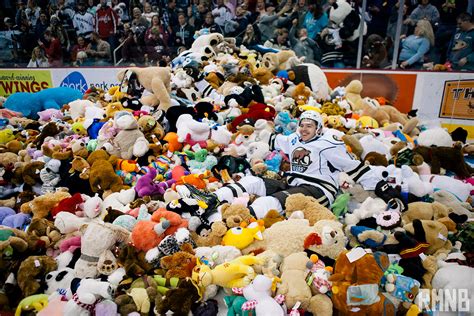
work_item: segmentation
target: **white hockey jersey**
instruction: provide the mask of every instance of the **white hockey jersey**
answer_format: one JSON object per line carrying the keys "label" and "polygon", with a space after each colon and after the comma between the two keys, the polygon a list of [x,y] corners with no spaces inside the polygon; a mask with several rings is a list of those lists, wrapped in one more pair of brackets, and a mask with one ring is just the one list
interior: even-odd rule
{"label": "white hockey jersey", "polygon": [[[339,189],[339,173],[342,171],[347,173],[355,182],[360,182],[371,177],[371,169],[360,161],[353,158],[347,151],[344,142],[332,133],[328,133],[307,142],[301,142],[298,134],[294,133],[287,136],[281,135],[273,135],[270,139],[270,147],[273,149],[281,150],[290,157],[290,171],[286,173],[289,186],[295,186],[303,184],[309,184],[321,188],[332,204],[336,196]],[[375,177],[372,181],[368,181],[369,189],[374,189],[379,177]]]}
{"label": "white hockey jersey", "polygon": [[81,13],[79,12],[74,15],[73,20],[73,25],[79,36],[83,36],[87,38],[90,38],[90,34],[94,31],[94,17],[91,13],[87,12]]}

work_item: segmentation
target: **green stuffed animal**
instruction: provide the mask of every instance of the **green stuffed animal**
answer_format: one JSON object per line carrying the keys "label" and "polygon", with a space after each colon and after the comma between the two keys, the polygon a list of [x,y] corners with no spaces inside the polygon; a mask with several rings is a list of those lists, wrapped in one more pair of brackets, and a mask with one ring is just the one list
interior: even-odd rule
{"label": "green stuffed animal", "polygon": [[250,315],[249,311],[243,311],[242,309],[242,305],[248,301],[242,296],[233,295],[231,296],[226,296],[224,297],[224,301],[227,307],[228,307],[227,316],[248,316]]}

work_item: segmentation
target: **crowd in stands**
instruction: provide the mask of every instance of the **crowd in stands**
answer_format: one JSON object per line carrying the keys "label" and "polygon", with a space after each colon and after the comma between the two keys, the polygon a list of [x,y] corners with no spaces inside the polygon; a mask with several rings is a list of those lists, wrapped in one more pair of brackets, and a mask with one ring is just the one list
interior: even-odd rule
{"label": "crowd in stands", "polygon": [[[349,42],[341,39],[329,17],[329,9],[336,0],[146,0],[133,0],[122,2],[118,0],[18,0],[3,0],[0,15],[2,19],[2,40],[8,48],[1,53],[1,67],[21,66],[34,67],[87,66],[114,65],[113,51],[117,49],[118,57],[123,60],[122,65],[166,65],[180,52],[190,47],[198,31],[220,32],[226,37],[234,38],[236,47],[242,45],[262,53],[273,50],[292,49],[307,62],[313,62],[325,67],[356,67],[357,41]],[[474,70],[474,21],[471,15],[473,9],[472,0],[406,0],[404,4],[397,66],[404,69],[422,69],[434,64],[443,64],[455,70]],[[399,0],[367,0],[367,9],[363,17],[367,24],[367,33],[364,37],[364,53],[367,57],[362,62],[362,67],[375,68],[390,68],[392,60],[399,8]],[[355,11],[361,13],[362,0],[348,0]]]}

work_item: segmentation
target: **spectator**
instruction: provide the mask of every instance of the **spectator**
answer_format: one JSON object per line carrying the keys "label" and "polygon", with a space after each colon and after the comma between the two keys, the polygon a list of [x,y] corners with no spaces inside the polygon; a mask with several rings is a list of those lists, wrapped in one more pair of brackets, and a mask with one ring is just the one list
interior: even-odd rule
{"label": "spectator", "polygon": [[39,46],[45,50],[48,61],[51,67],[61,67],[63,64],[63,58],[60,40],[58,39],[50,29],[47,29],[44,34],[43,37],[45,41],[44,43],[39,39],[38,42]]}
{"label": "spectator", "polygon": [[188,6],[187,11],[187,13],[188,23],[194,27],[195,29],[196,27],[196,19],[198,18],[199,14],[198,8],[199,2],[199,0],[192,0],[192,3]]}
{"label": "spectator", "polygon": [[18,0],[17,5],[17,10],[15,18],[15,25],[19,26],[25,23],[28,24],[28,19],[25,11],[26,9],[25,3],[21,0]]}
{"label": "spectator", "polygon": [[144,61],[144,53],[145,53],[143,49],[144,45],[139,41],[140,34],[134,31],[130,32],[128,37],[125,41],[122,47],[122,57],[126,63],[131,64],[142,64]]}
{"label": "spectator", "polygon": [[370,22],[367,23],[367,29],[368,27],[367,35],[373,34],[377,34],[385,38],[391,10],[398,1],[399,0],[369,0],[367,4],[367,12],[370,14],[371,18]]}
{"label": "spectator", "polygon": [[201,29],[205,28],[209,29],[210,33],[214,33],[215,32],[222,34],[224,34],[224,30],[219,25],[215,23],[214,18],[214,17],[211,12],[208,12],[205,17],[205,20],[201,27]]}
{"label": "spectator", "polygon": [[31,58],[27,66],[29,68],[41,68],[50,67],[48,60],[45,56],[44,52],[42,48],[38,46],[37,46],[33,49],[32,53]]}
{"label": "spectator", "polygon": [[14,42],[17,48],[16,56],[19,63],[25,64],[29,61],[31,54],[32,50],[35,44],[35,40],[34,35],[30,30],[28,23],[24,23],[19,26],[19,32],[15,33]]}
{"label": "spectator", "polygon": [[453,69],[459,70],[463,70],[474,71],[474,25],[471,14],[465,13],[461,13],[457,18],[457,22],[458,30],[454,36],[449,47],[448,54],[448,58],[452,65]]}
{"label": "spectator", "polygon": [[148,60],[153,63],[156,64],[161,60],[164,55],[168,55],[167,46],[165,42],[163,41],[162,36],[158,27],[154,25],[149,33],[149,35],[145,37],[146,51],[148,56]]}
{"label": "spectator", "polygon": [[97,5],[96,0],[87,0],[87,12],[91,13],[94,17],[95,17],[98,7],[97,9]]}
{"label": "spectator", "polygon": [[418,21],[423,19],[428,20],[433,27],[439,20],[440,16],[439,12],[435,6],[431,5],[429,0],[419,0],[420,4],[413,10],[408,19],[404,20],[404,24],[413,26],[417,24]]}
{"label": "spectator", "polygon": [[299,57],[305,57],[304,61],[308,63],[314,63],[319,65],[321,61],[321,51],[318,45],[315,40],[311,39],[308,35],[308,31],[304,28],[300,29],[298,33],[298,38],[295,37],[296,31],[296,27],[298,23],[298,19],[294,19],[293,26],[290,30],[289,34],[290,42],[295,53]]}
{"label": "spectator", "polygon": [[87,55],[91,58],[95,58],[95,65],[109,65],[111,57],[111,48],[109,43],[101,39],[98,33],[94,32],[91,35],[91,42],[88,50],[86,50]]}
{"label": "spectator", "polygon": [[261,38],[263,43],[270,39],[274,36],[276,28],[276,23],[278,19],[291,10],[291,8],[289,5],[285,5],[278,13],[275,13],[275,6],[271,5],[266,7],[266,13],[262,13],[258,18],[258,27],[261,34]]}
{"label": "spectator", "polygon": [[435,61],[438,63],[442,63],[446,60],[448,47],[453,36],[456,32],[457,18],[461,13],[466,12],[467,8],[468,2],[467,0],[459,0],[450,2],[445,0],[438,0],[433,3],[437,8],[440,13],[440,20],[437,29],[435,33],[435,39],[436,43],[435,47],[437,55],[439,56],[439,60]]}
{"label": "spectator", "polygon": [[71,61],[74,62],[76,61],[78,52],[84,51],[85,52],[91,48],[90,44],[87,44],[84,37],[80,36],[78,36],[77,40],[77,44],[73,46],[72,50],[71,51]]}
{"label": "spectator", "polygon": [[117,32],[118,21],[118,17],[114,10],[107,5],[107,0],[100,0],[100,7],[97,11],[95,17],[95,31],[99,34],[100,38],[107,41],[110,45],[113,50],[116,46],[116,40],[115,36]]}
{"label": "spectator", "polygon": [[40,15],[38,22],[36,23],[35,30],[35,34],[36,40],[40,39],[40,38],[45,31],[49,26],[50,25],[49,22],[46,12],[41,12]]}
{"label": "spectator", "polygon": [[128,12],[127,7],[124,2],[117,2],[120,0],[113,0],[112,3],[112,7],[113,9],[116,13],[118,17],[119,21],[119,25],[122,23],[126,23],[130,21],[130,17]]}
{"label": "spectator", "polygon": [[[398,15],[398,10],[400,5],[400,1],[398,1],[391,9],[390,15],[388,19],[389,21],[387,28],[386,35],[386,36],[391,38],[393,42],[394,38],[395,39],[397,27]],[[400,36],[401,35],[406,35],[408,31],[408,27],[407,23],[402,23]],[[408,19],[408,14],[407,16],[408,8],[408,7],[406,3],[404,3],[403,10],[403,14],[402,21]]]}
{"label": "spectator", "polygon": [[[204,4],[200,3],[197,7],[197,13],[195,16],[194,23],[194,27],[199,30],[200,29],[204,28],[203,25],[205,22],[206,17],[207,19],[208,13],[211,13],[212,21],[213,25],[214,23],[214,19],[212,16],[212,14]],[[218,32],[221,33],[223,32]]]}
{"label": "spectator", "polygon": [[216,5],[216,9],[215,7],[212,11],[212,15],[213,13],[215,23],[225,30],[225,25],[232,20],[233,16],[233,15],[229,8],[225,5],[223,0],[217,0]]}
{"label": "spectator", "polygon": [[152,5],[148,2],[145,2],[144,7],[144,11],[142,15],[146,18],[149,24],[151,23],[151,21],[152,17],[156,15],[157,13],[153,11]]}
{"label": "spectator", "polygon": [[175,27],[175,28],[173,32],[174,46],[177,47],[183,46],[187,48],[187,49],[191,47],[193,41],[194,29],[187,22],[187,21],[186,17],[184,13],[180,13],[178,17],[178,21],[179,25]]}
{"label": "spectator", "polygon": [[267,40],[264,44],[265,47],[281,50],[290,49],[290,44],[288,40],[288,30],[284,28],[283,29],[279,29],[276,31],[276,35],[274,38]]}
{"label": "spectator", "polygon": [[149,24],[147,20],[142,14],[141,10],[137,7],[134,7],[132,13],[133,11],[133,19],[131,23],[132,25],[132,27],[137,27],[142,29],[140,30],[144,33],[149,26]]}
{"label": "spectator", "polygon": [[235,37],[238,37],[237,41],[241,43],[241,39],[243,36],[247,26],[249,23],[249,21],[246,14],[248,12],[242,7],[244,6],[241,6],[237,7],[236,12],[234,19],[232,19],[231,23],[226,24],[225,31],[226,36],[228,34]]}
{"label": "spectator", "polygon": [[419,20],[415,28],[414,34],[402,39],[402,48],[399,59],[401,68],[420,68],[424,62],[425,53],[426,55],[434,44],[434,35],[433,30],[429,21],[427,20]]}
{"label": "spectator", "polygon": [[91,34],[94,30],[94,17],[91,13],[87,12],[85,2],[82,0],[80,0],[77,5],[77,10],[73,18],[73,25],[76,31],[77,37],[82,37],[86,39],[90,39]]}
{"label": "spectator", "polygon": [[245,33],[241,44],[250,49],[253,49],[253,47],[260,44],[261,42],[260,36],[258,28],[254,25],[252,24],[248,24],[250,25],[247,25]]}
{"label": "spectator", "polygon": [[152,18],[151,21],[151,25],[147,30],[145,34],[145,39],[151,36],[151,31],[155,26],[159,31],[159,33],[161,38],[167,47],[168,45],[169,35],[166,29],[164,28],[158,15],[155,14]]}
{"label": "spectator", "polygon": [[27,7],[25,10],[25,13],[27,17],[29,24],[30,28],[34,29],[39,18],[41,9],[39,6],[37,6],[36,0],[28,0]]}
{"label": "spectator", "polygon": [[329,19],[327,13],[323,12],[322,6],[319,3],[310,7],[305,16],[303,22],[303,26],[307,31],[309,39],[316,40],[317,36],[328,24]]}
{"label": "spectator", "polygon": [[52,15],[50,21],[50,28],[51,32],[54,36],[56,38],[60,41],[61,46],[66,50],[68,51],[70,48],[70,40],[68,35],[62,24],[61,24],[59,19],[56,15]]}
{"label": "spectator", "polygon": [[189,8],[190,2],[189,0],[176,0],[177,6],[177,7],[183,11],[187,10],[188,6]]}
{"label": "spectator", "polygon": [[169,0],[168,5],[164,11],[163,14],[163,23],[166,29],[168,30],[169,34],[173,34],[173,28],[177,26],[178,26],[178,16],[176,10],[176,0]]}

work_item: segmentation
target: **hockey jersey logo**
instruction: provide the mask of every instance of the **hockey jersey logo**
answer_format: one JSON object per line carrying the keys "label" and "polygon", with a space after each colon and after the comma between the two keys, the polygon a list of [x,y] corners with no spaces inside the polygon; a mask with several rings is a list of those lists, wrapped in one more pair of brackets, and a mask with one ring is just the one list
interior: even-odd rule
{"label": "hockey jersey logo", "polygon": [[297,147],[292,153],[291,170],[295,172],[305,172],[308,168],[308,167],[311,163],[311,151],[308,150],[302,147]]}

